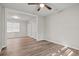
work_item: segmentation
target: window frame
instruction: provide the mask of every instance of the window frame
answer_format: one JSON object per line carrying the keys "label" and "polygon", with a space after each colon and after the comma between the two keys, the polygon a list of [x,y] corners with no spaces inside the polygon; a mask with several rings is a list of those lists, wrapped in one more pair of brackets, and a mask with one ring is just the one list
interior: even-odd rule
{"label": "window frame", "polygon": [[[20,23],[18,22],[7,22],[7,32],[9,33],[11,33],[18,32],[16,33],[20,32]],[[15,29],[14,30],[14,28],[15,28]],[[17,28],[17,29],[16,30],[16,28]]]}

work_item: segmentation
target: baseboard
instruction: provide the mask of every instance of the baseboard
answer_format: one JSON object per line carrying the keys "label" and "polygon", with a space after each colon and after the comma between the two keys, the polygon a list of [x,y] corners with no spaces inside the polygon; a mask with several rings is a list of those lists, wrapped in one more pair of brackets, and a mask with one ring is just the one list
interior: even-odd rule
{"label": "baseboard", "polygon": [[36,39],[37,41],[44,40],[46,39]]}
{"label": "baseboard", "polygon": [[27,36],[21,36],[19,37],[12,37],[7,39],[9,39],[20,38],[29,37]]}
{"label": "baseboard", "polygon": [[67,47],[73,48],[74,49],[79,50],[79,48],[73,47],[62,43],[54,41],[48,40],[46,41],[48,41],[61,45]]}

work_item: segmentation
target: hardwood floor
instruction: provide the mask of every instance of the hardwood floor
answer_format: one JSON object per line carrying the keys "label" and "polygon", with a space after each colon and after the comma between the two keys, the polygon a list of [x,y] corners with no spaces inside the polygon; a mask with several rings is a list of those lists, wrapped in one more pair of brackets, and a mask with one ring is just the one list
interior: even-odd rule
{"label": "hardwood floor", "polygon": [[66,48],[64,46],[50,42],[45,40],[37,41],[35,39],[28,37],[24,37],[22,38],[18,38],[8,39],[7,42],[7,48],[4,48],[1,53],[2,56],[79,56],[79,51],[75,49],[69,48],[70,47]]}

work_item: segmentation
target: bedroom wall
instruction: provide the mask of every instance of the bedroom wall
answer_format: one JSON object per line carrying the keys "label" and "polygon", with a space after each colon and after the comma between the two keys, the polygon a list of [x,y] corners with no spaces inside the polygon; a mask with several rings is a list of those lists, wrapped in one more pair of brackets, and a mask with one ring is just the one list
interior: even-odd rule
{"label": "bedroom wall", "polygon": [[[2,30],[0,29],[0,50],[2,46]],[[1,21],[2,23],[1,14],[1,5],[0,8],[0,28],[3,28],[2,27]]]}
{"label": "bedroom wall", "polygon": [[79,49],[79,5],[75,5],[77,6],[72,6],[66,9],[61,12],[59,12],[55,14],[51,13],[53,14],[48,16],[46,18],[46,40],[58,43],[59,44],[60,44],[74,48]]}
{"label": "bedroom wall", "polygon": [[1,6],[0,7],[0,49],[6,45],[5,41],[6,43],[5,37],[6,39],[6,34],[5,31],[6,31],[5,28],[6,30],[5,25],[5,8]]}

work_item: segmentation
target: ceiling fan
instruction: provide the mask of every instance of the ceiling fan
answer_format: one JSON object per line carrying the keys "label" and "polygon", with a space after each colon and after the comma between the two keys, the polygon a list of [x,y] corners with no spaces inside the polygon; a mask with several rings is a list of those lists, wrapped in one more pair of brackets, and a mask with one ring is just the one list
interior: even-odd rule
{"label": "ceiling fan", "polygon": [[43,3],[28,3],[28,5],[38,5],[40,7],[36,10],[39,11],[40,11],[41,8],[45,7],[49,10],[53,9],[47,5]]}

